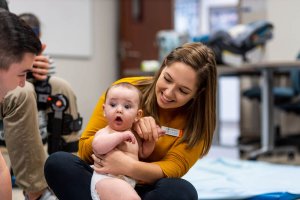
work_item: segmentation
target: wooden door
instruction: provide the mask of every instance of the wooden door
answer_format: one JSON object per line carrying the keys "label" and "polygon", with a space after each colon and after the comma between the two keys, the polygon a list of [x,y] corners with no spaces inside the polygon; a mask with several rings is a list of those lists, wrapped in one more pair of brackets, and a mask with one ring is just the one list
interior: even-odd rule
{"label": "wooden door", "polygon": [[120,12],[119,19],[120,23],[119,44],[119,57],[120,75],[121,77],[126,76],[132,71],[139,71],[141,62],[143,60],[158,60],[158,46],[156,40],[156,35],[159,30],[168,30],[173,29],[174,25],[173,24],[173,0],[120,0]]}

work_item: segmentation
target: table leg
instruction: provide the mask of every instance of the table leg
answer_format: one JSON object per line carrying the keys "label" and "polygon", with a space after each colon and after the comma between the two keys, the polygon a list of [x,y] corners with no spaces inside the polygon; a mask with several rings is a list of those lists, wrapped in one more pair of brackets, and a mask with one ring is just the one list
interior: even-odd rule
{"label": "table leg", "polygon": [[221,93],[220,84],[220,76],[217,81],[217,85],[216,102],[216,125],[215,132],[213,138],[213,145],[221,145],[220,136],[221,133],[220,132],[221,125],[220,122],[220,91]]}
{"label": "table leg", "polygon": [[262,96],[261,103],[261,116],[262,120],[261,133],[261,148],[256,151],[255,151],[250,154],[250,158],[255,158],[261,154],[269,152],[273,150],[274,148],[274,135],[273,114],[273,94],[272,90],[273,86],[273,70],[271,69],[266,69],[262,70],[262,81],[261,88],[262,88],[261,92]]}

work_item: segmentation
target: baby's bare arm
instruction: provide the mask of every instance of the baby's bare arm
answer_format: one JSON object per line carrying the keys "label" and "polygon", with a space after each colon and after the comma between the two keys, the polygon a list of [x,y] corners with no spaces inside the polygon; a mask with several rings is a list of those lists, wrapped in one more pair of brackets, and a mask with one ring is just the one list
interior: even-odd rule
{"label": "baby's bare arm", "polygon": [[123,142],[126,141],[133,143],[137,142],[136,141],[134,136],[132,132],[129,131],[119,132],[108,133],[106,129],[105,128],[100,130],[96,133],[96,134],[92,143],[93,150],[96,155],[102,155],[107,153],[113,149],[118,145]]}
{"label": "baby's bare arm", "polygon": [[144,159],[148,157],[153,152],[155,145],[155,141],[141,141],[141,148],[139,150],[139,158]]}
{"label": "baby's bare arm", "polygon": [[[145,140],[141,138],[136,134],[135,134],[138,139],[139,145],[140,146],[139,151],[139,158],[144,159],[148,157],[153,151],[154,150],[156,141],[154,140]],[[158,125],[157,127],[158,137],[160,137],[164,135],[165,133]]]}

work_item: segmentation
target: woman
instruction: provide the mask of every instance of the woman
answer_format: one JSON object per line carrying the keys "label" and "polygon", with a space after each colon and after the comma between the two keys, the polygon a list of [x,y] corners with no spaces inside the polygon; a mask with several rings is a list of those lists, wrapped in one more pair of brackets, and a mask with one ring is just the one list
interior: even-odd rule
{"label": "woman", "polygon": [[[95,170],[99,173],[121,174],[131,177],[139,182],[135,188],[141,198],[147,200],[172,199],[189,200],[198,199],[196,190],[190,183],[180,178],[192,167],[197,160],[207,154],[211,145],[216,122],[216,68],[215,57],[211,49],[200,43],[188,43],[172,51],[165,59],[160,69],[154,77],[139,77],[122,79],[116,82],[129,82],[137,86],[143,92],[143,106],[144,116],[134,126],[134,130],[146,141],[156,140],[156,145],[152,154],[145,161],[137,161],[116,150],[98,158],[93,155],[91,143],[97,131],[107,125],[103,115],[102,107],[104,96],[100,98],[92,117],[81,137],[79,148],[79,158],[66,153],[60,152],[51,155],[46,162],[45,171],[46,181],[60,200],[71,199],[90,199],[89,185],[93,170],[89,165],[94,164]],[[158,138],[158,133],[161,128],[167,133],[163,136]]]}

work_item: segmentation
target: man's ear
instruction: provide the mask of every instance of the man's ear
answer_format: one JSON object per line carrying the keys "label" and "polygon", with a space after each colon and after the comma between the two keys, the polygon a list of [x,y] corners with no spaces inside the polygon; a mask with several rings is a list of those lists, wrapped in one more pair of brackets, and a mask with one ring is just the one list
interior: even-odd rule
{"label": "man's ear", "polygon": [[138,121],[143,115],[143,110],[141,109],[139,109],[137,113],[137,116],[135,121]]}

